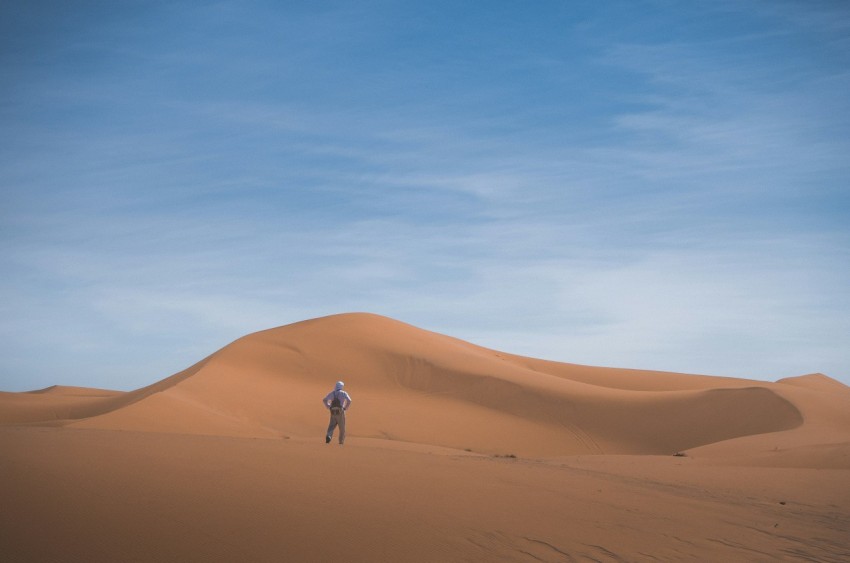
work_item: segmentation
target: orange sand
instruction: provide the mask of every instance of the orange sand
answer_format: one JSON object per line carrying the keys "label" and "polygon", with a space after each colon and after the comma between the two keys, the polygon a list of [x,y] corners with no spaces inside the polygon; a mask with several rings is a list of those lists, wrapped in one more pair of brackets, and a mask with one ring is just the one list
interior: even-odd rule
{"label": "orange sand", "polygon": [[[754,560],[807,558],[822,561],[850,560],[850,388],[819,374],[773,382],[582,366],[509,355],[370,314],[346,314],[298,323],[246,336],[177,375],[129,393],[58,386],[31,393],[0,393],[0,551],[11,561],[406,561]],[[327,415],[319,400],[342,378],[353,398],[346,446],[323,444]]]}

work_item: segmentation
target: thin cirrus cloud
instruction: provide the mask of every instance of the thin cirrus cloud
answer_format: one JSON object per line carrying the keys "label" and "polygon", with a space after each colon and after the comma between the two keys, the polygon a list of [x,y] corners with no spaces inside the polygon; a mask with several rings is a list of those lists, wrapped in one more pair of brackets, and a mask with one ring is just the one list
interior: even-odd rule
{"label": "thin cirrus cloud", "polygon": [[850,363],[842,337],[850,332],[847,130],[849,116],[845,10],[828,6],[718,3],[674,12],[659,4],[573,7],[545,3],[530,11],[497,2],[486,10],[440,3],[420,8],[388,3],[302,5],[158,3],[101,13],[65,5],[62,17],[44,19],[45,2],[7,12],[0,117],[9,134],[0,142],[2,302],[0,388],[16,390],[62,383],[130,389],[176,372],[246,332],[335,312],[369,310],[510,352],[575,362],[773,379],[818,370],[848,382]]}

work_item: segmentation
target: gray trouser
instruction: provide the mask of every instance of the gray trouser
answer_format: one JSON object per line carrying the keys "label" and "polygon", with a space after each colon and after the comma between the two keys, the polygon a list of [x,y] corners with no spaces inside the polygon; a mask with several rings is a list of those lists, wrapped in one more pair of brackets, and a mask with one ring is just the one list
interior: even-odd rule
{"label": "gray trouser", "polygon": [[327,432],[327,437],[332,438],[335,428],[339,425],[339,443],[343,445],[345,437],[345,411],[340,408],[337,413],[335,409],[331,409],[330,420]]}

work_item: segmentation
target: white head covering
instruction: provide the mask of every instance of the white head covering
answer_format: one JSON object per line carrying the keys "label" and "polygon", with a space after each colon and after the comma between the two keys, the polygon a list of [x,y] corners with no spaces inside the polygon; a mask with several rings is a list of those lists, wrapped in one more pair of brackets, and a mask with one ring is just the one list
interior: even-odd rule
{"label": "white head covering", "polygon": [[335,386],[335,390],[339,390],[343,389],[344,385],[344,382],[342,381],[338,381]]}

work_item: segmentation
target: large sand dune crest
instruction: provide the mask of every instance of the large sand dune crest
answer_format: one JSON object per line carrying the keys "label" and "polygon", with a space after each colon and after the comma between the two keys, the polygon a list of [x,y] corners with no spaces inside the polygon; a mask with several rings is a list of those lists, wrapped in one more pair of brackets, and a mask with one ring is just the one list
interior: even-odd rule
{"label": "large sand dune crest", "polygon": [[[737,438],[798,429],[805,419],[798,396],[844,386],[824,376],[775,384],[741,379],[583,366],[526,358],[488,349],[376,315],[360,313],[337,315],[288,325],[243,337],[183,372],[133,392],[67,400],[73,406],[54,411],[47,418],[76,427],[266,437],[312,437],[323,432],[324,416],[318,401],[336,379],[346,379],[357,404],[351,411],[351,435],[427,444],[491,453],[508,452],[520,455],[551,456],[586,453],[667,454]],[[39,409],[34,409],[19,422],[38,422]],[[20,414],[17,410],[5,410],[7,423]]]}

